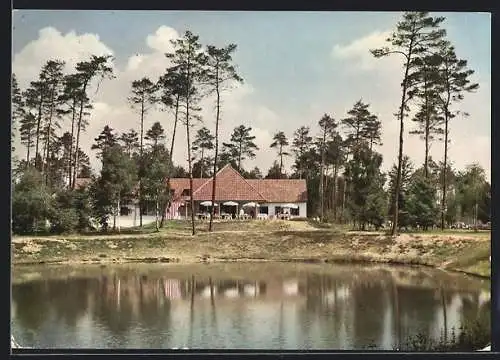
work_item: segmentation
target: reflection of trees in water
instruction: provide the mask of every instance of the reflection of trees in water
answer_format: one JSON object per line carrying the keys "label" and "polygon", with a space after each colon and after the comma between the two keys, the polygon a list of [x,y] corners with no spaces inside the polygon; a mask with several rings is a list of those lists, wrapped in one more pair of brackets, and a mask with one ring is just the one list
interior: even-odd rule
{"label": "reflection of trees in water", "polygon": [[374,279],[371,281],[362,281],[354,284],[351,288],[351,293],[350,304],[353,308],[354,316],[352,330],[353,328],[353,347],[357,349],[361,349],[371,343],[380,344],[382,340],[384,330],[383,315],[388,304],[384,295],[387,290],[379,279]]}
{"label": "reflection of trees in water", "polygon": [[460,319],[461,324],[466,325],[470,325],[470,322],[477,321],[485,326],[485,327],[490,328],[491,324],[491,300],[487,299],[483,304],[480,300],[481,293],[465,292],[461,292],[462,300],[462,309]]}
{"label": "reflection of trees in water", "polygon": [[435,298],[435,290],[428,288],[401,286],[396,286],[398,306],[394,306],[400,313],[395,313],[397,325],[396,331],[397,337],[395,343],[399,348],[404,345],[408,336],[413,335],[417,333],[432,334],[433,327],[435,323],[435,318],[441,305],[440,298]]}
{"label": "reflection of trees in water", "polygon": [[58,320],[62,320],[71,326],[75,326],[78,320],[87,313],[88,305],[88,299],[86,295],[88,293],[88,289],[96,286],[96,282],[90,279],[82,278],[74,278],[70,279],[51,281],[49,284],[49,290],[53,312]]}
{"label": "reflection of trees in water", "polygon": [[[115,274],[111,276],[101,276],[99,290],[94,292],[94,314],[95,318],[115,335],[126,341],[127,333],[135,326],[134,322],[141,324],[143,329],[150,331],[161,329],[168,328],[170,319],[170,301],[165,298],[163,286],[161,279],[150,279],[146,276],[134,276],[120,277]],[[157,330],[155,335],[158,335]]]}
{"label": "reflection of trees in water", "polygon": [[14,285],[12,288],[12,300],[16,303],[17,309],[16,316],[16,320],[22,327],[31,331],[37,331],[45,321],[50,312],[51,306],[51,299],[47,287],[47,281],[33,281],[33,282]]}
{"label": "reflection of trees in water", "polygon": [[[152,344],[151,338],[171,342],[161,337],[175,335],[171,330],[171,298],[180,300],[189,305],[187,338],[189,346],[199,346],[199,342],[210,343],[209,335],[217,337],[219,331],[228,330],[218,328],[217,320],[222,314],[234,311],[230,316],[231,320],[226,326],[233,330],[235,340],[242,341],[251,322],[245,314],[247,302],[238,300],[228,302],[226,290],[237,289],[237,297],[275,303],[277,325],[274,329],[280,348],[285,345],[284,338],[291,323],[287,317],[287,302],[296,300],[285,294],[285,280],[279,277],[270,277],[264,281],[248,281],[231,279],[215,280],[211,278],[187,278],[183,280],[170,279],[176,290],[167,290],[169,279],[131,274],[118,275],[106,271],[100,279],[88,279],[54,280],[15,285],[12,291],[12,296],[18,308],[17,319],[22,327],[36,331],[52,313],[57,321],[64,321],[71,326],[76,326],[78,320],[88,308],[95,321],[101,324],[124,343],[130,338],[129,331],[140,324],[142,343]],[[418,332],[434,334],[436,325],[444,322],[442,308],[446,308],[448,312],[447,322],[453,321],[450,309],[455,291],[419,287],[418,284],[429,285],[428,275],[414,270],[410,276],[405,272],[378,270],[374,272],[355,272],[351,274],[326,274],[306,272],[297,279],[298,295],[305,301],[297,310],[299,333],[297,346],[318,347],[319,336],[332,344],[345,344],[346,337],[353,343],[348,344],[355,348],[362,348],[372,341],[378,344],[383,343],[384,327],[384,316],[389,308],[392,312],[392,333],[396,335],[394,343]],[[461,321],[489,315],[490,303],[485,304],[480,310],[478,294],[474,291],[463,293],[463,306],[459,317]],[[245,293],[245,285],[259,288],[255,295],[249,287]],[[434,285],[440,284],[432,280]]]}
{"label": "reflection of trees in water", "polygon": [[86,312],[88,307],[88,303],[86,294],[88,288],[92,282],[90,279],[75,278],[70,280],[62,279],[47,281],[37,281],[13,286],[12,292],[12,296],[18,307],[16,319],[25,327],[32,330],[37,330],[52,314],[55,321],[62,321],[66,324],[72,327],[76,326],[77,322]]}

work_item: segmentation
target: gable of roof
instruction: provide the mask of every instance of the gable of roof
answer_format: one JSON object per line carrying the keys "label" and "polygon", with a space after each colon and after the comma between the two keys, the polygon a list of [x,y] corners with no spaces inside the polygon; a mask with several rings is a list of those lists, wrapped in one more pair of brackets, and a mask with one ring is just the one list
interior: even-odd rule
{"label": "gable of roof", "polygon": [[249,179],[248,182],[261,193],[266,200],[271,203],[284,203],[307,202],[307,187],[305,179]]}
{"label": "gable of roof", "polygon": [[[188,178],[171,178],[170,181],[170,188],[174,191],[173,198],[178,200],[181,196],[182,192],[186,189],[190,189],[190,179]],[[207,181],[208,179],[197,178],[193,178],[193,191],[195,191]]]}
{"label": "gable of roof", "polygon": [[[307,202],[307,188],[305,179],[244,179],[241,174],[229,165],[225,166],[216,173],[216,201],[252,201],[274,203],[282,203]],[[194,200],[199,201],[211,200],[213,183],[212,178],[203,179],[201,178],[193,178],[193,196]],[[183,190],[190,189],[189,178],[171,178],[170,183],[171,189],[174,191],[173,198],[177,200],[181,199]]]}
{"label": "gable of roof", "polygon": [[[216,184],[215,199],[218,201],[230,200],[239,201],[267,201],[247,180],[243,178],[239,172],[234,169],[228,164],[218,171],[216,175]],[[212,200],[213,180],[209,179],[201,186],[193,192],[193,196],[194,200]]]}

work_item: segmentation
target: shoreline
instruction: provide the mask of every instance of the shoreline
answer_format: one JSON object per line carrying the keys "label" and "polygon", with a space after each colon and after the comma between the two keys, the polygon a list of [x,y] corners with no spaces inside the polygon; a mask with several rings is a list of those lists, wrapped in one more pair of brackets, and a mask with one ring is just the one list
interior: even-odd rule
{"label": "shoreline", "polygon": [[11,243],[11,264],[15,267],[64,264],[69,265],[143,263],[178,263],[182,264],[244,262],[290,262],[313,263],[376,263],[392,265],[419,265],[491,279],[490,255],[490,233],[442,233],[427,233],[402,234],[397,237],[371,232],[364,233],[343,231],[335,228],[317,228],[305,223],[279,221],[267,224],[258,223],[218,224],[214,232],[204,232],[201,228],[197,235],[191,237],[185,224],[163,229],[159,232],[116,234],[32,236],[14,236]]}
{"label": "shoreline", "polygon": [[205,264],[251,263],[289,263],[312,264],[327,264],[331,265],[336,264],[343,265],[347,264],[368,265],[407,266],[405,267],[424,267],[437,270],[441,270],[452,273],[460,273],[468,276],[486,280],[491,280],[491,276],[473,272],[450,268],[444,268],[422,263],[408,263],[396,261],[360,260],[349,259],[341,260],[335,259],[331,260],[327,259],[298,259],[294,258],[272,259],[238,258],[213,259],[209,261],[181,261],[178,259],[165,259],[137,258],[135,259],[120,259],[116,261],[109,261],[103,260],[99,261],[85,260],[78,261],[58,260],[18,262],[12,264],[18,267],[26,267],[42,265],[70,265],[74,266],[87,265],[100,265],[104,266],[111,265],[142,264],[175,264],[182,265]]}

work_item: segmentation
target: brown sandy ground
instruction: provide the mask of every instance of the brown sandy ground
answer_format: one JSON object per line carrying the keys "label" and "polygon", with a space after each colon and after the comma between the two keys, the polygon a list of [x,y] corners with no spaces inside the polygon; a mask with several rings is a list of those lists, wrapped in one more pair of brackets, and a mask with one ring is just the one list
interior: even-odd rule
{"label": "brown sandy ground", "polygon": [[344,227],[315,224],[307,221],[240,221],[215,223],[214,232],[207,232],[207,222],[197,222],[197,235],[191,236],[189,223],[185,221],[171,221],[157,233],[150,224],[142,229],[125,229],[119,234],[64,235],[52,236],[13,236],[12,241],[12,264],[16,267],[23,264],[43,264],[54,263],[67,264],[84,263],[169,262],[189,263],[206,262],[251,261],[343,262],[362,262],[425,265],[447,270],[460,271],[490,278],[490,232],[457,231],[408,233],[393,237],[380,232],[353,232]]}

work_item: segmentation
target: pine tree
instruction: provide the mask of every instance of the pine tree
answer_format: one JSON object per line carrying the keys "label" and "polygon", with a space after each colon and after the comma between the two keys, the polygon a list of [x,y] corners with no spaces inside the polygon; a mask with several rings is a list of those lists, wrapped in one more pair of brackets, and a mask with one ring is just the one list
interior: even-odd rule
{"label": "pine tree", "polygon": [[[470,76],[475,72],[467,68],[467,60],[462,60],[457,58],[454,47],[447,41],[440,42],[438,57],[439,56],[441,63],[437,88],[439,95],[441,108],[444,118],[444,156],[443,167],[447,168],[448,158],[449,128],[449,121],[457,115],[451,111],[452,104],[463,100],[465,92],[471,92],[476,91],[480,86],[476,83],[471,83]],[[441,229],[444,230],[445,222],[447,187],[447,181],[446,172],[444,172],[442,183],[441,216]]]}
{"label": "pine tree", "polygon": [[[207,46],[207,52],[208,56],[204,75],[209,85],[209,93],[215,93],[216,99],[216,119],[213,167],[212,190],[212,203],[215,203],[216,181],[216,176],[218,159],[219,143],[219,125],[221,118],[221,106],[222,102],[221,97],[223,91],[227,89],[232,85],[236,83],[242,83],[243,79],[237,74],[235,67],[232,63],[232,56],[238,46],[234,44],[230,44],[225,47],[219,48],[212,45]],[[214,207],[212,207],[210,214],[209,231],[213,231],[213,223]]]}
{"label": "pine tree", "polygon": [[286,151],[283,149],[289,145],[288,139],[287,138],[283,131],[279,131],[274,135],[273,140],[273,141],[270,146],[272,148],[276,148],[278,152],[278,156],[280,160],[280,166],[279,168],[280,174],[283,174],[283,156],[288,156],[291,154]]}
{"label": "pine tree", "polygon": [[21,123],[26,113],[24,106],[24,101],[21,90],[17,81],[16,75],[12,73],[11,88],[11,102],[12,106],[11,127],[11,152],[14,153],[15,149],[13,144],[15,136],[17,129],[17,125]]}
{"label": "pine tree", "polygon": [[203,178],[204,167],[204,163],[206,152],[214,149],[214,144],[215,136],[211,134],[208,128],[204,127],[198,129],[196,136],[193,142],[192,150],[195,152],[199,152],[200,157],[199,161],[200,165],[200,177]]}
{"label": "pine tree", "polygon": [[21,121],[20,134],[20,139],[22,144],[26,146],[27,151],[26,158],[26,166],[29,166],[30,162],[30,151],[34,146],[36,134],[36,127],[37,121],[35,115],[28,111],[24,115]]}
{"label": "pine tree", "polygon": [[76,78],[80,86],[78,102],[77,127],[76,141],[75,143],[74,162],[73,160],[74,172],[72,178],[72,187],[74,190],[77,173],[79,165],[79,154],[78,150],[80,145],[80,134],[82,130],[84,130],[83,122],[84,122],[85,111],[89,102],[89,98],[87,96],[87,92],[92,80],[96,78],[100,80],[114,78],[113,69],[107,61],[112,61],[112,55],[100,56],[92,55],[88,61],[83,61],[76,64]]}
{"label": "pine tree", "polygon": [[[167,53],[166,55],[173,63],[180,75],[179,80],[184,88],[181,94],[181,99],[185,112],[185,119],[184,123],[186,127],[188,166],[188,170],[190,178],[190,192],[193,193],[192,155],[190,131],[194,121],[200,121],[201,117],[196,112],[200,110],[196,105],[199,101],[201,97],[199,87],[204,79],[204,73],[203,69],[207,61],[207,56],[201,50],[202,46],[199,42],[199,37],[186,30],[182,38],[171,41],[175,49],[173,53]],[[191,209],[191,216],[192,234],[195,235],[195,215],[194,200],[191,195],[190,205]]]}
{"label": "pine tree", "polygon": [[321,156],[321,161],[320,180],[319,184],[320,204],[320,215],[321,221],[325,220],[324,208],[325,203],[324,199],[325,195],[324,179],[325,173],[326,153],[327,149],[327,142],[335,137],[336,133],[336,129],[338,125],[333,117],[326,114],[319,120],[319,125],[321,132],[318,142]]}
{"label": "pine tree", "polygon": [[[403,55],[404,59],[404,73],[402,83],[402,91],[401,102],[399,108],[398,117],[400,128],[399,134],[398,157],[397,173],[395,184],[395,193],[398,194],[401,184],[401,170],[403,158],[404,132],[404,122],[405,114],[409,108],[407,103],[415,94],[415,85],[410,81],[410,76],[415,70],[414,58],[420,56],[437,46],[439,40],[445,36],[445,30],[439,28],[440,24],[444,21],[444,17],[433,17],[429,16],[428,12],[405,12],[402,19],[397,25],[396,29],[388,40],[390,47],[386,47],[369,51],[377,58],[379,58],[395,54]],[[397,209],[398,204],[396,200],[393,220],[392,235],[396,235],[398,227],[398,216],[399,212]]]}
{"label": "pine tree", "polygon": [[231,160],[235,161],[238,171],[241,171],[242,167],[241,168],[242,161],[248,159],[252,159],[256,157],[255,151],[260,149],[258,147],[254,142],[256,137],[250,134],[253,128],[241,125],[233,129],[229,143],[223,143],[224,151],[225,151],[232,156]]}
{"label": "pine tree", "polygon": [[310,128],[306,126],[302,126],[294,132],[294,138],[292,144],[293,148],[292,151],[295,155],[295,160],[294,167],[296,170],[300,179],[302,179],[307,166],[304,162],[304,156],[307,151],[311,148],[312,138],[309,134]]}
{"label": "pine tree", "polygon": [[127,132],[122,134],[119,139],[124,150],[128,156],[132,158],[137,152],[138,151],[140,147],[139,142],[139,136],[137,132],[133,129],[131,129]]}

